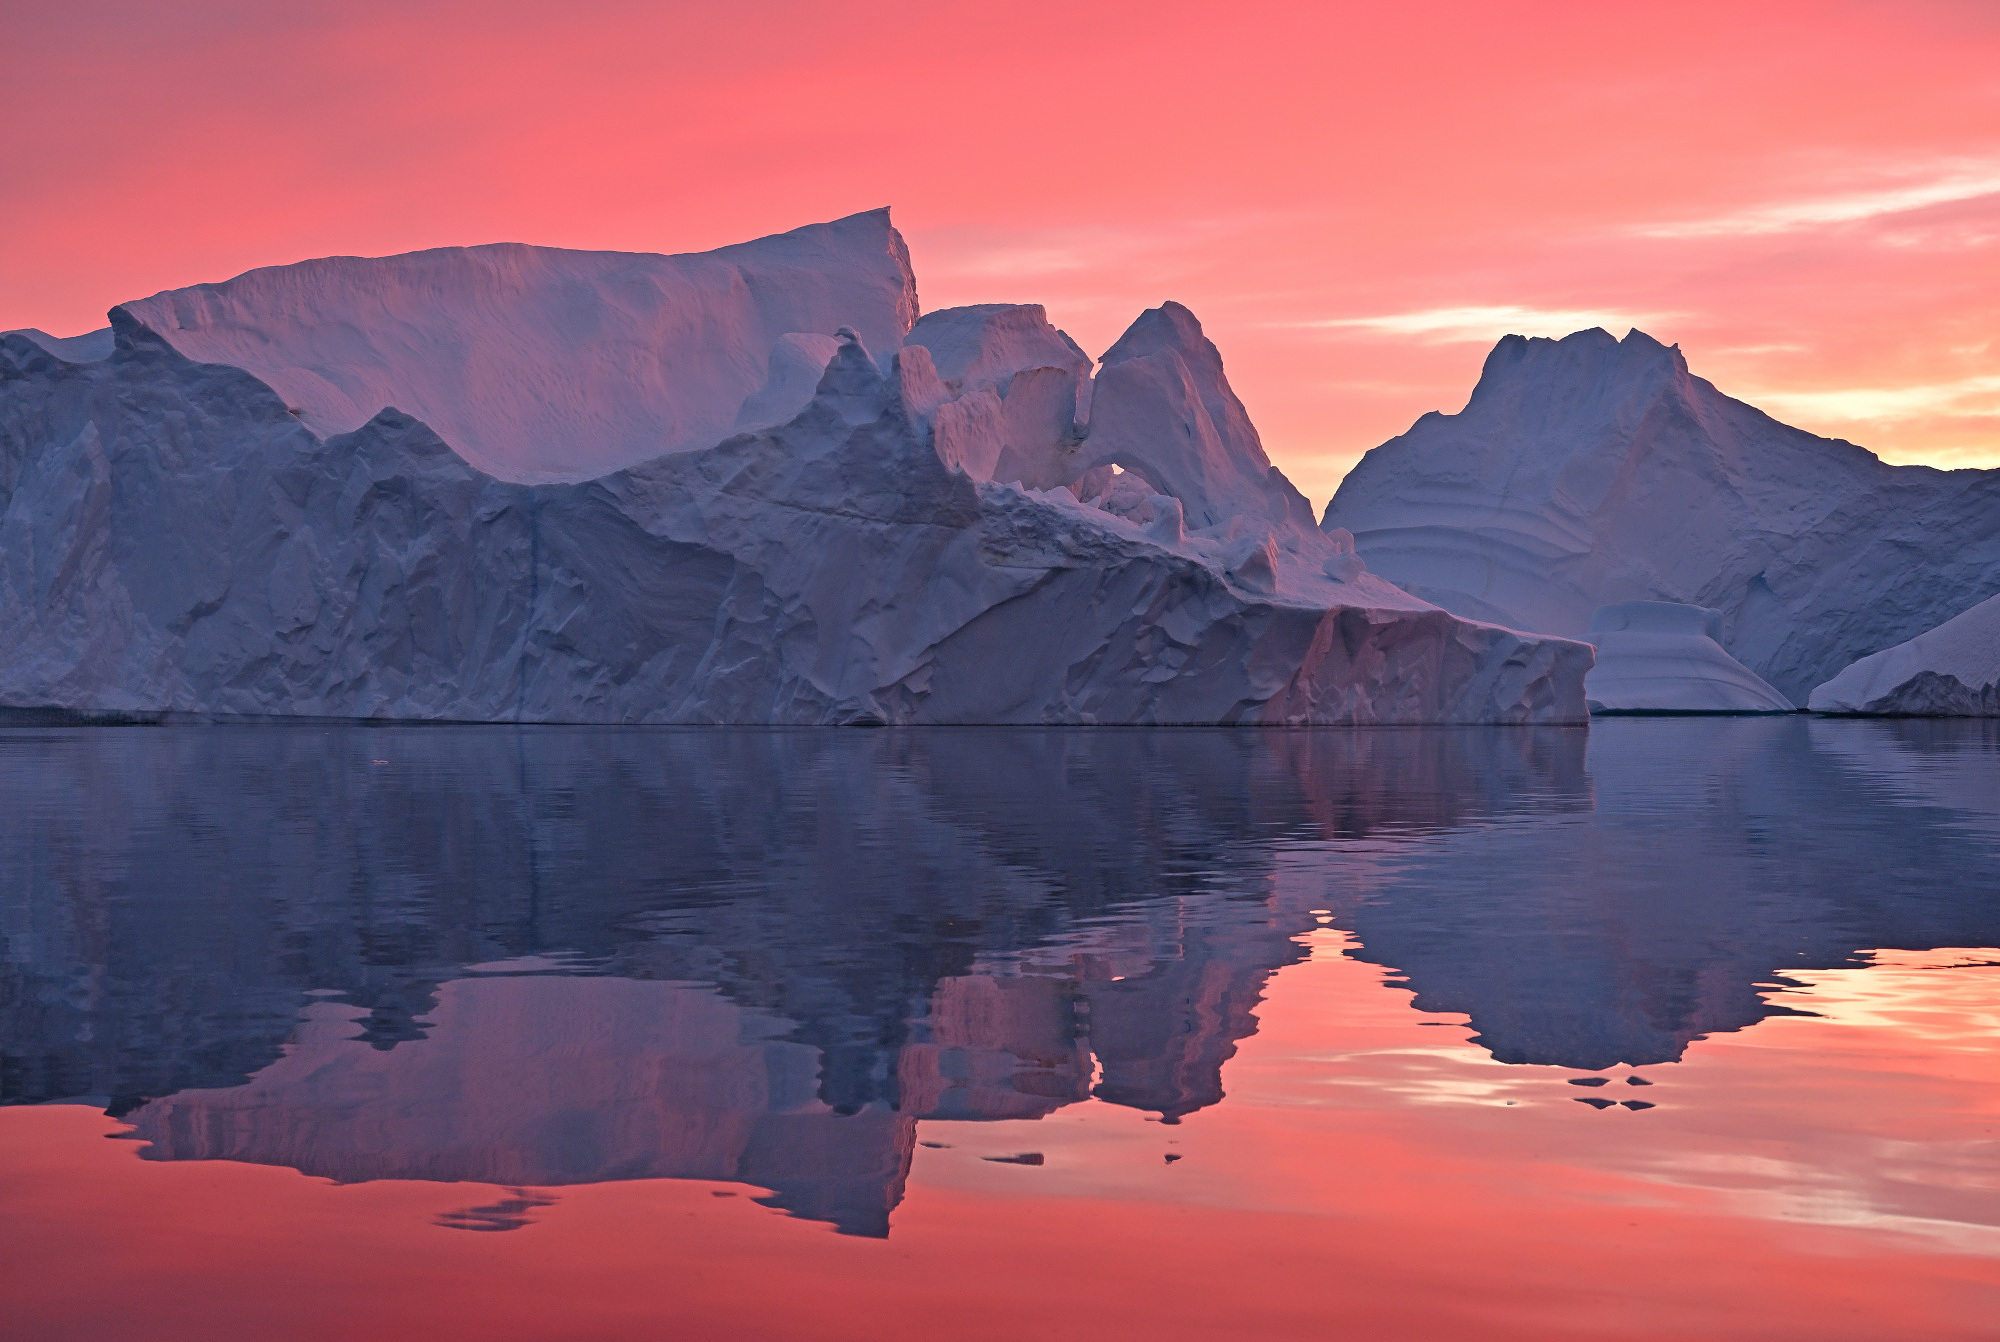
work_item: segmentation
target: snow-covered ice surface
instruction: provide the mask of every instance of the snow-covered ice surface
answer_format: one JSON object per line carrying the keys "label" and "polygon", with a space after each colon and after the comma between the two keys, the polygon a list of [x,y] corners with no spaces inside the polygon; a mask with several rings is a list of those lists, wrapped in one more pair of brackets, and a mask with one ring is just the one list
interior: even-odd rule
{"label": "snow-covered ice surface", "polygon": [[1088,381],[1089,360],[1035,308],[992,306],[934,314],[919,322],[901,240],[880,211],[695,258],[624,257],[504,247],[286,267],[113,309],[111,353],[85,363],[20,332],[0,337],[0,707],[143,716],[178,713],[504,721],[782,723],[1305,723],[1581,721],[1588,645],[1460,619],[1369,574],[1345,536],[1325,534],[1266,456],[1194,317],[1174,304],[1143,314]]}
{"label": "snow-covered ice surface", "polygon": [[70,362],[89,362],[108,357],[115,347],[109,327],[72,337],[56,337],[33,327],[1,334],[19,335]]}
{"label": "snow-covered ice surface", "polygon": [[1726,652],[1717,640],[1721,624],[1720,613],[1708,608],[1660,602],[1628,602],[1601,608],[1593,617],[1588,638],[1597,647],[1597,661],[1584,682],[1587,703],[1593,713],[1758,713],[1795,711],[1792,703]]}
{"label": "snow-covered ice surface", "polygon": [[1350,529],[1369,568],[1463,615],[1554,633],[1582,635],[1598,607],[1640,599],[1718,608],[1724,649],[1795,702],[1855,659],[1905,641],[2000,590],[2000,472],[1887,465],[1861,447],[1791,429],[1690,374],[1680,353],[1635,330],[1622,341],[1592,329],[1557,341],[1509,336],[1497,344],[1466,407],[1457,415],[1427,414],[1406,433],[1368,453],[1326,509],[1325,525]]}
{"label": "snow-covered ice surface", "polygon": [[1992,597],[1906,642],[1862,658],[1811,692],[1808,706],[1815,711],[1847,714],[2000,717],[2000,596]]}
{"label": "snow-covered ice surface", "polygon": [[192,360],[238,366],[268,384],[320,437],[356,430],[387,406],[423,420],[471,464],[504,480],[587,480],[671,451],[711,446],[733,431],[781,424],[804,409],[826,360],[809,369],[791,332],[825,343],[807,349],[831,356],[829,336],[844,324],[874,349],[894,348],[916,319],[918,300],[908,254],[884,209],[706,253],[677,256],[571,250],[510,244],[438,249],[384,258],[335,257],[255,270],[223,283],[191,286],[123,305],[129,315]]}

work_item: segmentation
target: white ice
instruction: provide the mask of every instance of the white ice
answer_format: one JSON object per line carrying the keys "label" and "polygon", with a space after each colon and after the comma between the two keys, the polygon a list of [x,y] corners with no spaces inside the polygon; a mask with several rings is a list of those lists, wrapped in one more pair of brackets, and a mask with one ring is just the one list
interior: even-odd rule
{"label": "white ice", "polygon": [[1852,714],[1945,716],[2000,716],[2000,595],[1978,604],[1913,639],[1860,659],[1812,692],[1807,705],[1817,712]]}
{"label": "white ice", "polygon": [[1640,601],[1602,607],[1593,616],[1588,638],[1597,648],[1597,662],[1585,679],[1585,696],[1592,712],[1764,713],[1794,711],[1794,704],[1731,656],[1720,645],[1721,616],[1718,611],[1689,605]]}
{"label": "white ice", "polygon": [[1325,525],[1349,529],[1370,569],[1458,613],[1526,629],[1582,636],[1597,608],[1630,601],[1681,602],[1720,610],[1722,647],[1795,702],[1857,658],[1917,635],[2000,589],[2000,472],[1887,465],[1862,448],[1787,427],[1690,373],[1679,351],[1635,330],[1621,341],[1593,329],[1558,340],[1507,337],[1494,348],[1466,407],[1456,415],[1427,414],[1405,434],[1372,450],[1343,483],[1326,511]]}
{"label": "white ice", "polygon": [[443,248],[384,258],[337,257],[254,270],[229,281],[172,290],[122,306],[189,359],[241,367],[270,385],[319,437],[354,431],[387,405],[426,422],[472,464],[502,480],[586,480],[668,452],[712,445],[732,431],[783,423],[804,408],[825,361],[801,380],[800,342],[783,342],[789,332],[829,354],[831,337],[844,325],[877,350],[896,346],[917,316],[917,295],[906,249],[883,209],[705,253],[675,256],[570,250],[512,244]]}

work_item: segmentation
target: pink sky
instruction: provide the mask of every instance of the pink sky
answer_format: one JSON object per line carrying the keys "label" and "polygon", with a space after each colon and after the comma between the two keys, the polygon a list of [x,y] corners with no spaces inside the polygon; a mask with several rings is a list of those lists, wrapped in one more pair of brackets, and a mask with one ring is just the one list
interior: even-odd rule
{"label": "pink sky", "polygon": [[2000,6],[1985,0],[1880,3],[1198,4],[673,3],[372,0],[277,6],[240,0],[119,4],[79,1],[10,11],[1,48],[0,326],[83,332],[115,301],[311,256],[510,240],[586,248],[693,251],[889,203],[912,246],[925,305],[1032,300],[1096,353],[1142,308],[1176,297],[1202,316],[1278,463],[1320,504],[1355,457],[1429,409],[1457,410],[1498,335],[1637,325],[1683,347],[1697,373],[1803,427],[1856,440],[1897,461],[2000,465]]}

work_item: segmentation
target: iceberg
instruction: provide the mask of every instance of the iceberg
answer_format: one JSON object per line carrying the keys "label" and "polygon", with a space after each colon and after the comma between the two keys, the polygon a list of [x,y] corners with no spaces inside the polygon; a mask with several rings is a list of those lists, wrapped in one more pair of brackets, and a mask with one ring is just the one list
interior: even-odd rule
{"label": "iceberg", "polygon": [[1593,617],[1588,638],[1597,647],[1597,661],[1585,680],[1586,702],[1593,713],[1760,713],[1796,711],[1793,703],[1727,653],[1720,644],[1721,612],[1696,606],[1658,602],[1628,602],[1601,608]]}
{"label": "iceberg", "polygon": [[108,337],[67,344],[16,332],[0,337],[0,708],[152,720],[165,715],[631,723],[1346,723],[1583,721],[1588,644],[1458,617],[1375,576],[1270,463],[1194,314],[1173,303],[1144,313],[1098,367],[1035,306],[987,305],[920,316],[906,249],[882,210],[691,258],[503,246],[307,262],[114,307]]}
{"label": "iceberg", "polygon": [[1795,703],[1856,659],[1910,639],[2000,589],[2000,471],[1887,465],[1862,447],[1788,427],[1691,374],[1680,351],[1635,330],[1621,341],[1595,328],[1557,340],[1508,336],[1494,347],[1466,407],[1456,415],[1426,414],[1405,434],[1370,451],[1344,481],[1325,512],[1324,526],[1350,530],[1369,569],[1463,616],[1546,633],[1582,636],[1598,608],[1637,600],[1696,605],[1721,612],[1720,646]]}
{"label": "iceberg", "polygon": [[1982,602],[1913,639],[1860,659],[1812,692],[1807,706],[1821,713],[1893,716],[2000,717],[2000,595]]}

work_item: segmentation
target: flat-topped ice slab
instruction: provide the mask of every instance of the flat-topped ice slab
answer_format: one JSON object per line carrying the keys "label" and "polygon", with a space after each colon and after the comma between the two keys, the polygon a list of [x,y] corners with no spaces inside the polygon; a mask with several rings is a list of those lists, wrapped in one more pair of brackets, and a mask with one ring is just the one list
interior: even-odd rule
{"label": "flat-topped ice slab", "polygon": [[[519,481],[589,479],[668,452],[713,446],[734,431],[781,423],[803,409],[825,360],[800,383],[791,333],[828,339],[847,326],[877,350],[895,348],[917,317],[917,293],[906,250],[884,208],[697,255],[581,251],[507,243],[437,249],[383,258],[334,257],[254,270],[226,282],[191,286],[124,304],[124,310],[191,360],[243,368],[273,388],[316,436],[352,432],[390,406],[426,422],[471,463],[498,478]],[[742,411],[770,381],[788,379],[794,393],[766,394],[763,414],[743,423]]]}
{"label": "flat-topped ice slab", "polygon": [[1593,617],[1588,638],[1597,648],[1597,661],[1585,680],[1585,696],[1592,713],[1763,713],[1795,711],[1793,703],[1727,653],[1717,640],[1721,627],[1720,611],[1683,604],[1644,601],[1620,603],[1600,608]]}

